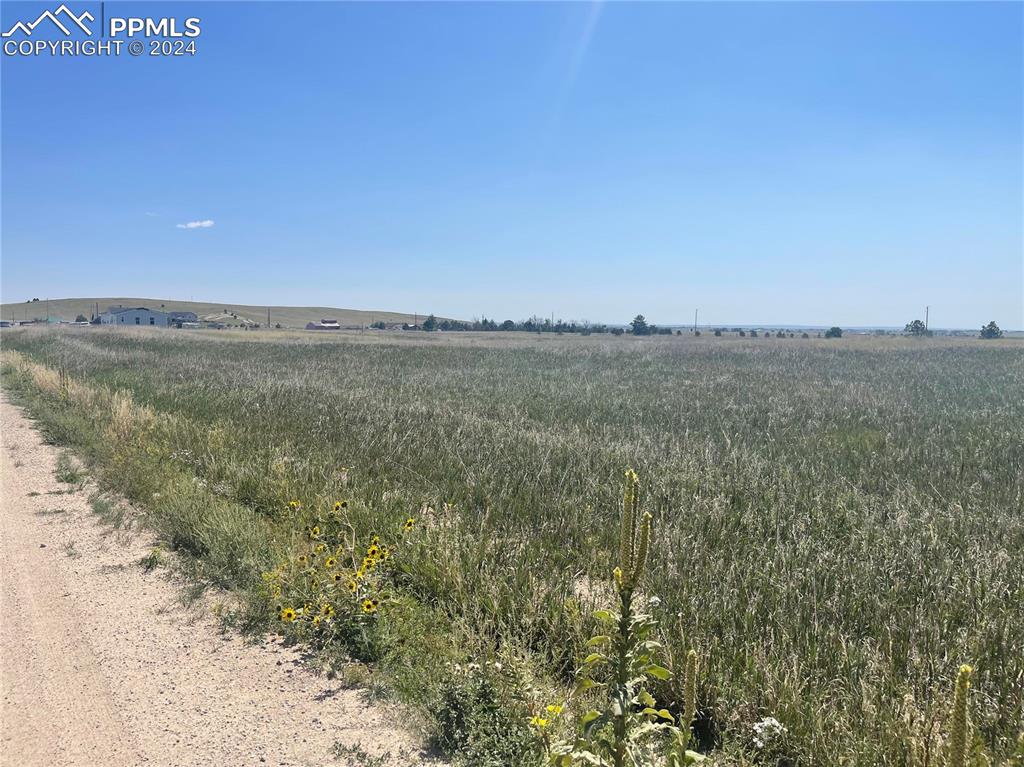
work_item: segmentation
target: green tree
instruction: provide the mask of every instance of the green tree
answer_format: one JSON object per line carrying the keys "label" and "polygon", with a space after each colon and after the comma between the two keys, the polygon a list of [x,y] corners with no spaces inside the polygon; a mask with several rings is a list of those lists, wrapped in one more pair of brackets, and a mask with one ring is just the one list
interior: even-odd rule
{"label": "green tree", "polygon": [[984,339],[995,339],[1003,337],[1003,332],[996,323],[995,321],[991,321],[988,325],[982,327],[980,334],[980,337]]}
{"label": "green tree", "polygon": [[824,337],[827,338],[841,338],[843,332],[841,328],[837,326],[833,326],[825,332]]}
{"label": "green tree", "polygon": [[425,331],[436,331],[438,323],[435,316],[431,314],[422,324],[422,329]]}
{"label": "green tree", "polygon": [[87,318],[82,314],[78,314],[75,321],[78,322],[88,322],[88,318]]}
{"label": "green tree", "polygon": [[642,314],[638,314],[630,323],[632,329],[631,332],[635,335],[650,335],[650,327],[647,323],[644,316]]}
{"label": "green tree", "polygon": [[927,334],[927,330],[924,322],[919,319],[916,319],[905,326],[905,332],[911,335],[918,336],[923,336]]}

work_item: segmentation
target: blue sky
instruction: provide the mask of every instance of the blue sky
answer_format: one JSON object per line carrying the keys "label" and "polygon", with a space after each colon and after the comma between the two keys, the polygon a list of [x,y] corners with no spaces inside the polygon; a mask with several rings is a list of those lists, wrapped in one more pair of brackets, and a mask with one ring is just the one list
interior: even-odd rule
{"label": "blue sky", "polygon": [[[623,323],[640,311],[657,323],[689,322],[698,306],[702,322],[902,325],[931,306],[934,327],[976,327],[993,318],[1005,328],[1024,328],[1023,4],[966,3],[665,3],[106,3],[106,15],[201,17],[197,56],[189,58],[2,58],[2,300],[45,297],[132,295],[245,303],[312,304],[518,319],[536,314]],[[57,5],[4,2],[3,27]],[[73,10],[99,13],[99,3],[69,3]],[[186,230],[177,226],[198,220],[215,224]]]}

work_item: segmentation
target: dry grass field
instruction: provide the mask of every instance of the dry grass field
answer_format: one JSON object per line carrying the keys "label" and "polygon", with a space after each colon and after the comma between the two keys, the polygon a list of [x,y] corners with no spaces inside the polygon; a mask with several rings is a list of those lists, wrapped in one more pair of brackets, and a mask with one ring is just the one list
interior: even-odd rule
{"label": "dry grass field", "polygon": [[[656,621],[666,667],[679,669],[691,646],[701,659],[694,730],[696,747],[722,764],[827,765],[908,765],[923,752],[935,756],[947,735],[954,675],[962,662],[974,665],[971,717],[978,745],[1000,759],[1010,755],[1024,719],[1024,346],[1016,340],[869,338],[818,339],[566,336],[517,334],[314,334],[27,328],[3,331],[4,386],[35,414],[51,439],[73,447],[105,486],[148,508],[147,522],[203,585],[237,591],[242,606],[225,620],[245,631],[282,631],[342,674],[360,668],[371,691],[406,703],[426,721],[439,748],[464,765],[539,765],[543,746],[530,716],[543,704],[566,705],[542,734],[562,738],[591,692],[570,696],[600,608],[608,606],[618,549],[623,471],[634,468],[640,479],[638,508],[650,512],[654,531],[642,597]],[[657,705],[679,715],[686,697],[681,674],[651,684]]]}

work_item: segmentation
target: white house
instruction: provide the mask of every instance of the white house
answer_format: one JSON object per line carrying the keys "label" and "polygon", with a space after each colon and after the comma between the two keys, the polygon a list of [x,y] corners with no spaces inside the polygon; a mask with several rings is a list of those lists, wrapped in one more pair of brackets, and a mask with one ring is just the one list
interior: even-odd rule
{"label": "white house", "polygon": [[169,327],[170,315],[164,312],[156,311],[143,307],[124,308],[120,307],[112,307],[107,311],[100,315],[100,322],[105,325],[130,326],[142,326]]}

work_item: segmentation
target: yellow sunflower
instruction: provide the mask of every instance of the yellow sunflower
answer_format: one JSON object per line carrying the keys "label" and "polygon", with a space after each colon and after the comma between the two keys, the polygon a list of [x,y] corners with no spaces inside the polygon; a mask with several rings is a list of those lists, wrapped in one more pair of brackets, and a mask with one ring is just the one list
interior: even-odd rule
{"label": "yellow sunflower", "polygon": [[369,614],[374,613],[377,609],[378,604],[378,600],[367,598],[362,601],[361,606],[364,613]]}
{"label": "yellow sunflower", "polygon": [[280,620],[291,623],[295,621],[297,616],[296,612],[293,608],[285,608],[281,611],[280,616]]}

